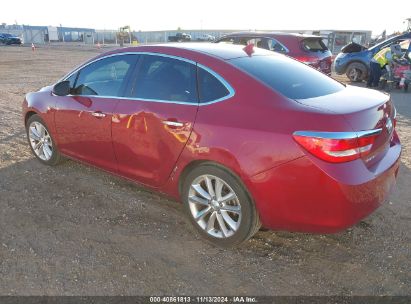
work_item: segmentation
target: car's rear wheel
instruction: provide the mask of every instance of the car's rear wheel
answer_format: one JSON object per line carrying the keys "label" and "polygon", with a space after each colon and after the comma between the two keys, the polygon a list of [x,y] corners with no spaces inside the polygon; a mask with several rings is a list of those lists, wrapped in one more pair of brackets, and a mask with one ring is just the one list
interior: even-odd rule
{"label": "car's rear wheel", "polygon": [[27,120],[26,127],[26,131],[28,140],[32,151],[38,160],[45,164],[50,165],[55,165],[59,163],[62,158],[50,133],[46,125],[39,115],[34,114]]}
{"label": "car's rear wheel", "polygon": [[365,65],[361,63],[355,62],[353,63],[351,63],[347,68],[346,75],[352,83],[353,82],[361,82],[361,81],[366,79],[367,73],[367,69]]}
{"label": "car's rear wheel", "polygon": [[182,194],[186,210],[193,224],[203,236],[216,245],[224,247],[236,246],[247,240],[255,234],[261,226],[258,214],[253,202],[239,179],[229,171],[222,167],[212,164],[206,164],[198,167],[191,171],[185,179]]}

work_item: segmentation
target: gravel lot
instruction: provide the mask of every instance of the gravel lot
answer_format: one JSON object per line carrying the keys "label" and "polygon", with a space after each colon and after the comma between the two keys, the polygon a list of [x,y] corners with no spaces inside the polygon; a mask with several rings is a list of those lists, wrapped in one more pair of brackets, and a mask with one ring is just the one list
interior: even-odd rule
{"label": "gravel lot", "polygon": [[389,202],[356,226],[342,233],[330,235],[315,235],[281,232],[260,232],[242,247],[229,250],[212,247],[199,237],[184,215],[182,205],[136,185],[93,168],[69,160],[56,168],[41,165],[29,151],[21,116],[21,104],[25,94],[53,82],[79,63],[96,55],[100,51],[83,48],[41,48],[33,52],[27,47],[0,47],[0,295],[198,295],[411,295],[411,93],[393,92],[392,97],[399,113],[398,128],[403,145],[402,164],[397,188]]}

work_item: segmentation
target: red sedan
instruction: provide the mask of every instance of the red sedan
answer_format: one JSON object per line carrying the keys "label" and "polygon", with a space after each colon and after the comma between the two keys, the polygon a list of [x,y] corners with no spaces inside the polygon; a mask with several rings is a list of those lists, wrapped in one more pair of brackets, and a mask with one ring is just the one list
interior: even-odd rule
{"label": "red sedan", "polygon": [[100,55],[72,71],[56,84],[27,95],[23,105],[23,115],[31,150],[43,164],[55,165],[64,157],[79,160],[142,184],[183,201],[188,215],[197,229],[213,243],[223,246],[232,246],[247,240],[262,226],[270,229],[322,233],[339,231],[351,226],[375,210],[387,197],[398,173],[401,147],[395,128],[395,109],[389,95],[366,89],[346,86],[307,66],[286,56],[261,49],[234,45],[194,43],[145,46],[118,50]]}
{"label": "red sedan", "polygon": [[218,43],[224,43],[245,45],[252,44],[256,45],[258,47],[287,55],[315,68],[328,75],[331,75],[332,54],[323,41],[323,38],[319,36],[292,33],[272,32],[253,32],[244,32],[232,33],[222,37],[215,42]]}

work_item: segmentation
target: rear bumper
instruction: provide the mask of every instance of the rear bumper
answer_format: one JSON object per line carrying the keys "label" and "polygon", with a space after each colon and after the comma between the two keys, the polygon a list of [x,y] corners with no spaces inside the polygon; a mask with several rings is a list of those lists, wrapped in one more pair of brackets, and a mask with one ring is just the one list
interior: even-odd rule
{"label": "rear bumper", "polygon": [[387,198],[395,184],[400,162],[401,146],[399,142],[390,148],[384,158],[374,170],[370,171],[361,160],[336,165],[322,162],[320,166],[316,159],[306,156],[254,176],[246,183],[255,201],[263,226],[275,230],[281,230],[320,233],[331,233],[343,230],[355,224],[378,208]]}

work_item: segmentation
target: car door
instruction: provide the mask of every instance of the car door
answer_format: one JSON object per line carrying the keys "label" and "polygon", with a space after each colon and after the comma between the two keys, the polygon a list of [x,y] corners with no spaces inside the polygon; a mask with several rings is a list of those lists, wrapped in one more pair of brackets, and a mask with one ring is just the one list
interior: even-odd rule
{"label": "car door", "polygon": [[71,85],[71,94],[67,96],[56,96],[55,128],[57,132],[59,147],[64,154],[87,162],[110,171],[117,171],[117,165],[113,149],[111,137],[111,124],[116,104],[123,95],[129,76],[134,68],[137,61],[137,55],[128,54],[124,55],[120,54],[98,60],[88,65],[71,75],[68,79]]}
{"label": "car door", "polygon": [[140,59],[128,93],[128,98],[120,100],[115,109],[116,115],[113,119],[112,131],[114,151],[118,162],[118,169],[121,175],[151,186],[156,187],[165,183],[170,175],[190,135],[195,119],[198,107],[198,99],[196,81],[196,64],[185,59],[157,54],[143,54]]}

